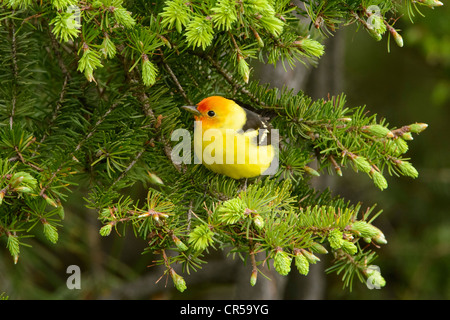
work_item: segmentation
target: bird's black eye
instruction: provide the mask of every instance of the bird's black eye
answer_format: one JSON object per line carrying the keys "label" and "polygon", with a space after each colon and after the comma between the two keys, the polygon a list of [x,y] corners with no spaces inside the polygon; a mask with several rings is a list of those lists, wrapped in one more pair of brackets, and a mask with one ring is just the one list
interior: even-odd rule
{"label": "bird's black eye", "polygon": [[209,110],[207,114],[209,114],[207,115],[211,117],[215,116],[215,112],[211,110],[210,111]]}

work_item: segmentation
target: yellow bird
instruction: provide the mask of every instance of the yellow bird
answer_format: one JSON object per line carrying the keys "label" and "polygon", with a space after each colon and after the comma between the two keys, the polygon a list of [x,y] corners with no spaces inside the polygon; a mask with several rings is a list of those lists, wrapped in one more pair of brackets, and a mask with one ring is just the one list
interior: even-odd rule
{"label": "yellow bird", "polygon": [[272,144],[270,125],[259,115],[238,105],[235,101],[219,96],[212,96],[203,100],[196,106],[183,106],[184,109],[194,114],[196,120],[194,130],[194,151],[196,155],[208,169],[235,179],[250,178],[264,174],[274,160],[276,150]]}

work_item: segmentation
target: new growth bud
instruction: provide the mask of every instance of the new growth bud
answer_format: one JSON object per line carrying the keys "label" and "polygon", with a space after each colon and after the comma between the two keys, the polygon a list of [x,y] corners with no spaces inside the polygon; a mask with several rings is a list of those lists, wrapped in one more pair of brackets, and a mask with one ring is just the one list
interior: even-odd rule
{"label": "new growth bud", "polygon": [[369,125],[362,128],[363,132],[367,132],[375,136],[385,138],[393,138],[394,136],[392,132],[387,128],[381,125],[377,124],[373,125]]}
{"label": "new growth bud", "polygon": [[175,244],[180,251],[186,251],[188,248],[179,238],[174,235],[172,235],[172,238]]}
{"label": "new growth bud", "polygon": [[263,228],[265,223],[263,218],[258,214],[254,214],[253,217],[253,223],[254,223],[256,228],[260,230]]}
{"label": "new growth bud", "polygon": [[257,31],[253,28],[251,28],[252,31],[258,43],[258,44],[261,48],[264,47],[264,42],[261,38]]}
{"label": "new growth bud", "polygon": [[99,230],[100,235],[103,236],[107,236],[111,233],[113,225],[111,224],[113,223],[109,223],[105,225]]}
{"label": "new growth bud", "polygon": [[418,176],[418,172],[412,165],[412,164],[406,161],[404,161],[398,160],[396,163],[403,175],[408,176],[413,178],[417,178]]}
{"label": "new growth bud", "polygon": [[215,211],[219,221],[226,224],[233,224],[244,218],[244,213],[246,212],[246,208],[244,203],[241,198],[234,198],[224,202],[220,204]]}
{"label": "new growth bud", "polygon": [[253,270],[251,274],[250,281],[251,286],[254,286],[256,284],[257,280],[257,274],[258,274],[257,270]]}
{"label": "new growth bud", "polygon": [[57,203],[51,198],[46,195],[47,194],[42,194],[42,196],[45,200],[47,203],[48,204],[56,208],[57,207],[58,207]]}
{"label": "new growth bud", "polygon": [[367,29],[370,35],[377,41],[381,41],[382,37],[382,35],[377,32],[373,29],[369,29],[371,28]]}
{"label": "new growth bud", "polygon": [[379,171],[372,169],[370,173],[371,176],[375,185],[381,190],[383,190],[387,188],[388,186],[387,180],[385,178]]}
{"label": "new growth bud", "polygon": [[347,253],[351,255],[352,255],[356,254],[357,250],[357,247],[353,242],[345,240],[343,242],[342,249]]}
{"label": "new growth bud", "polygon": [[310,264],[315,264],[320,261],[320,259],[312,253],[306,250],[302,249],[301,248],[301,253],[303,254]]}
{"label": "new growth bud", "polygon": [[279,274],[284,276],[288,274],[290,274],[289,273],[291,269],[291,264],[292,258],[285,252],[280,248],[277,248],[276,251],[273,264],[275,268],[275,269]]}
{"label": "new growth bud", "polygon": [[387,244],[387,242],[384,235],[380,229],[365,221],[356,221],[350,226],[350,230],[358,236],[363,238],[366,242],[371,242],[372,240],[379,244]]}
{"label": "new growth bud", "polygon": [[337,249],[341,248],[344,240],[343,239],[343,235],[341,231],[337,229],[332,229],[334,230],[331,230],[328,236],[328,240],[332,249]]}
{"label": "new growth bud", "polygon": [[308,166],[304,166],[303,168],[305,171],[306,172],[310,175],[313,176],[320,176],[320,174],[314,169]]}
{"label": "new growth bud", "polygon": [[304,275],[306,276],[309,272],[309,264],[308,259],[304,256],[300,250],[296,249],[294,249],[295,259],[295,264],[300,274]]}
{"label": "new growth bud", "polygon": [[384,278],[382,276],[378,267],[373,265],[369,265],[364,271],[365,274],[367,278],[367,284],[369,289],[378,288],[378,289],[385,286],[386,282]]}
{"label": "new growth bud", "polygon": [[405,140],[401,138],[398,138],[394,140],[395,147],[394,145],[395,150],[395,154],[399,155],[407,152],[409,148]]}
{"label": "new growth bud", "polygon": [[245,83],[248,83],[250,75],[250,69],[248,64],[246,60],[239,54],[238,55],[238,71]]}
{"label": "new growth bud", "polygon": [[183,277],[179,275],[178,275],[171,267],[169,272],[171,277],[174,283],[174,285],[178,291],[183,292],[187,287],[186,288],[186,283]]}
{"label": "new growth bud", "polygon": [[48,221],[43,221],[43,232],[46,238],[51,242],[55,244],[58,240],[58,233],[56,227],[55,227],[47,222]]}
{"label": "new growth bud", "polygon": [[320,244],[316,242],[312,242],[314,243],[311,245],[312,252],[313,251],[320,254],[327,254],[328,252],[326,248]]}
{"label": "new growth bud", "polygon": [[150,183],[163,185],[164,183],[161,178],[159,178],[156,174],[149,172],[148,171],[149,179]]}
{"label": "new growth bud", "polygon": [[370,164],[364,157],[360,156],[353,156],[352,159],[356,166],[358,170],[368,173],[372,170],[372,166]]}
{"label": "new growth bud", "polygon": [[413,140],[413,136],[412,136],[411,132],[406,132],[402,134],[401,138],[404,140]]}
{"label": "new growth bud", "polygon": [[20,186],[18,187],[17,187],[13,190],[15,191],[25,193],[31,193],[32,191],[32,189],[26,186]]}
{"label": "new growth bud", "polygon": [[30,187],[32,187],[36,186],[37,182],[35,178],[28,173],[26,172],[17,172],[11,176],[10,183],[11,187],[16,187],[20,185],[26,185]]}
{"label": "new growth bud", "polygon": [[198,251],[202,251],[207,248],[207,247],[213,243],[213,238],[214,234],[210,229],[208,225],[202,224],[203,225],[199,225],[189,234],[189,238],[188,243],[192,245],[193,245],[194,250]]}
{"label": "new growth bud", "polygon": [[392,27],[390,28],[390,32],[396,43],[399,47],[403,47],[403,45],[404,45],[402,36]]}
{"label": "new growth bud", "polygon": [[158,73],[158,70],[152,62],[151,62],[146,54],[142,54],[142,75],[143,83],[147,86],[152,86],[156,81],[156,77]]}
{"label": "new growth bud", "polygon": [[381,232],[372,238],[374,242],[375,241],[378,244],[387,244],[387,241],[383,233],[380,231]]}
{"label": "new growth bud", "polygon": [[320,43],[318,41],[308,38],[304,38],[293,42],[294,45],[298,47],[302,51],[312,56],[319,57],[321,57],[324,53],[324,46]]}
{"label": "new growth bud", "polygon": [[416,0],[419,2],[427,6],[432,7],[441,6],[444,4],[440,1],[436,0]]}
{"label": "new growth bud", "polygon": [[417,123],[409,125],[410,132],[415,133],[420,133],[425,130],[428,126],[428,124],[424,123]]}

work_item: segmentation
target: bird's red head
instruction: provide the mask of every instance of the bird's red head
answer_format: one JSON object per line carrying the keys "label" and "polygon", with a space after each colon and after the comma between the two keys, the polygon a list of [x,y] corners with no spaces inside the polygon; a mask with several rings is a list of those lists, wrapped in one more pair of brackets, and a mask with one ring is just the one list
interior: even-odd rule
{"label": "bird's red head", "polygon": [[229,121],[232,114],[232,110],[236,105],[233,101],[220,96],[212,96],[202,100],[197,106],[197,110],[200,114],[195,116],[195,119],[202,122],[202,127],[204,131],[210,128],[220,128],[224,127],[226,128]]}
{"label": "bird's red head", "polygon": [[205,114],[209,111],[214,111],[225,110],[230,103],[234,103],[232,101],[220,96],[211,96],[209,97],[204,99],[200,102],[198,104],[197,109],[200,113]]}
{"label": "bird's red head", "polygon": [[217,129],[236,129],[234,130],[242,129],[244,122],[245,124],[246,117],[244,109],[233,101],[220,96],[211,96],[204,99],[196,106],[183,106],[184,109],[194,114],[196,121],[200,121],[202,124],[202,130],[204,131],[212,128]]}

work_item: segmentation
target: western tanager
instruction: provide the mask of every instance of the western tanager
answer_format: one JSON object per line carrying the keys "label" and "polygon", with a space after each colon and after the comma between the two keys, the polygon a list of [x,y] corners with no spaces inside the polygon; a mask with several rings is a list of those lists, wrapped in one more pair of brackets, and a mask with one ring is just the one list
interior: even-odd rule
{"label": "western tanager", "polygon": [[256,177],[262,175],[270,166],[274,158],[275,152],[271,139],[271,129],[269,123],[259,115],[241,106],[234,101],[218,96],[212,96],[203,100],[196,106],[183,106],[184,109],[194,114],[195,118],[194,139],[194,152],[206,167],[213,171],[236,179]]}

